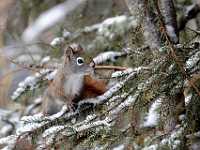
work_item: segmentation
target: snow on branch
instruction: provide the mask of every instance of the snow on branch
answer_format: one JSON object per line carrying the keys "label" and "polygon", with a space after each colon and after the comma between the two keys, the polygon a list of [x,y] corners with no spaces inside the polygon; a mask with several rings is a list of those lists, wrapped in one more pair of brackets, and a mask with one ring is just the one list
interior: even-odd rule
{"label": "snow on branch", "polygon": [[159,112],[158,110],[161,104],[161,102],[163,98],[161,97],[159,97],[159,98],[155,100],[151,106],[147,115],[145,118],[145,121],[142,126],[145,127],[153,127],[157,125],[159,120],[158,121],[159,116]]}
{"label": "snow on branch", "polygon": [[127,31],[132,27],[136,27],[138,24],[134,17],[132,16],[120,15],[122,16],[117,16],[108,18],[103,21],[103,22],[97,24],[91,25],[93,26],[88,26],[81,30],[77,32],[76,36],[74,37],[80,36],[80,34],[87,33],[96,32],[97,34],[97,36],[101,36],[106,37],[109,39],[113,39],[116,35],[121,35],[125,33]]}
{"label": "snow on branch", "polygon": [[[21,124],[19,128],[18,127],[15,135],[12,135],[5,138],[1,138],[0,141],[0,145],[7,145],[11,147],[8,149],[13,149],[15,146],[18,140],[20,140],[22,137],[22,140],[28,136],[34,135],[35,134],[39,134],[39,133],[44,131],[47,129],[46,133],[51,132],[51,125],[53,129],[53,126],[55,131],[55,127],[54,128],[55,123],[59,123],[58,120],[65,114],[66,114],[67,107],[65,106],[63,106],[63,109],[59,112],[58,113],[51,116],[43,116],[42,114],[38,114],[31,116],[25,116],[21,118]],[[57,128],[56,127],[57,131],[59,130],[58,126]],[[70,116],[70,114],[66,116],[66,117]],[[53,121],[54,123],[52,123]]]}
{"label": "snow on branch", "polygon": [[[27,77],[22,81],[18,84],[18,88],[14,91],[11,97],[11,99],[15,101],[24,93],[28,91],[31,91],[35,89],[40,85],[41,81],[47,80],[51,81],[55,76],[57,72],[57,68],[59,67],[59,64],[55,63],[53,66],[45,67],[44,67],[48,62],[49,64],[50,58],[51,60],[50,56],[45,56],[40,62],[39,68],[41,68],[40,70],[38,69],[34,74]],[[37,69],[37,65],[35,65],[36,67]]]}
{"label": "snow on branch", "polygon": [[110,124],[105,120],[99,120],[97,121],[96,121],[92,123],[86,124],[88,125],[83,125],[76,129],[77,132],[82,132],[82,131],[90,129],[95,127],[102,126],[106,126],[110,127]]}
{"label": "snow on branch", "polygon": [[45,116],[41,113],[36,114],[31,116],[24,116],[21,118],[21,122],[25,123],[26,124],[34,122],[39,123],[44,121],[48,121],[46,122],[53,120],[54,120],[62,116],[67,112],[68,112],[68,110],[67,106],[64,105],[61,110],[62,111],[60,111],[57,113],[50,116]]}
{"label": "snow on branch", "polygon": [[132,69],[134,68],[127,68],[124,70],[120,71],[116,71],[112,73],[111,78],[118,78],[131,74],[133,72],[137,72],[141,70],[150,70],[150,67],[140,67],[136,68]]}
{"label": "snow on branch", "polygon": [[96,45],[102,44],[102,46],[106,44],[109,41],[113,41],[116,37],[124,35],[129,29],[137,27],[138,24],[135,18],[132,16],[120,15],[122,16],[117,16],[108,18],[101,22],[93,25],[84,27],[83,29],[79,29],[79,30],[73,33],[70,33],[66,31],[63,31],[63,35],[60,37],[56,37],[56,38],[52,40],[51,45],[53,46],[57,46],[68,40],[71,42],[80,37],[86,34],[92,33],[92,32],[96,33],[97,36],[91,43],[88,47],[89,50],[94,50]]}
{"label": "snow on branch", "polygon": [[[79,133],[90,130],[93,128],[97,128],[101,126],[103,126],[110,127],[110,123],[109,125],[105,120],[99,120],[89,123],[90,122],[85,123],[80,126],[76,127],[78,126],[76,124],[72,126],[66,125],[59,126],[55,126],[51,127],[45,131],[42,135],[43,138],[47,138],[46,139],[45,143],[43,143],[43,146],[40,145],[37,147],[45,147],[53,145],[56,140],[62,140],[62,138],[71,137],[69,136],[77,135]],[[55,137],[59,135],[59,139],[58,137]]]}
{"label": "snow on branch", "polygon": [[110,122],[114,120],[121,111],[125,108],[129,107],[134,104],[134,103],[137,99],[140,93],[140,90],[138,90],[138,92],[137,90],[133,96],[131,95],[127,97],[125,101],[120,104],[115,108],[109,112],[109,116],[105,118],[107,119],[104,119],[108,121],[106,122]]}
{"label": "snow on branch", "polygon": [[72,37],[72,33],[71,33],[65,29],[64,29],[61,36],[59,37],[54,38],[51,42],[50,45],[52,46],[56,46],[60,45],[64,43],[66,39],[70,39],[68,38]]}
{"label": "snow on branch", "polygon": [[17,140],[17,136],[15,135],[11,135],[0,139],[0,145],[5,144],[12,144]]}
{"label": "snow on branch", "polygon": [[43,121],[43,114],[39,113],[40,114],[36,114],[32,116],[23,116],[21,119],[22,122],[27,123],[35,122],[39,122]]}
{"label": "snow on branch", "polygon": [[93,60],[95,64],[99,64],[103,63],[107,61],[110,61],[115,62],[117,58],[129,55],[136,54],[140,55],[144,54],[141,52],[147,49],[149,49],[149,47],[147,46],[145,46],[140,48],[134,49],[133,49],[126,47],[122,49],[122,52],[112,51],[103,52],[98,55],[94,58],[93,59]]}
{"label": "snow on branch", "polygon": [[14,91],[13,95],[11,96],[12,100],[17,100],[18,97],[22,95],[25,91],[29,90],[33,90],[37,88],[39,83],[40,83],[41,80],[48,80],[46,79],[50,80],[52,79],[56,72],[56,70],[52,71],[54,70],[47,69],[44,69],[40,70],[41,71],[35,73],[34,75],[26,77],[24,81],[22,81],[18,84],[18,88]]}
{"label": "snow on branch", "polygon": [[153,147],[158,147],[162,148],[163,146],[163,148],[167,146],[170,147],[175,150],[175,149],[179,148],[181,143],[181,139],[183,135],[184,131],[184,127],[180,127],[176,129],[165,138],[161,140],[162,141],[158,143],[160,144],[155,144],[149,145],[144,148],[146,150],[150,150],[152,146]]}
{"label": "snow on branch", "polygon": [[64,43],[64,41],[65,41],[63,37],[58,37],[54,38],[51,42],[50,45],[53,46],[62,45],[60,44]]}
{"label": "snow on branch", "polygon": [[65,126],[54,126],[52,127],[51,127],[45,131],[42,135],[43,138],[45,138],[49,136],[58,132],[59,132],[65,128]]}
{"label": "snow on branch", "polygon": [[116,61],[117,58],[123,56],[127,54],[123,52],[108,51],[106,52],[100,53],[99,55],[94,58],[93,59],[94,63],[96,64],[100,64],[109,60],[113,62]]}
{"label": "snow on branch", "polygon": [[186,62],[186,69],[190,70],[197,65],[197,64],[200,60],[200,51],[197,51],[196,53],[189,58]]}

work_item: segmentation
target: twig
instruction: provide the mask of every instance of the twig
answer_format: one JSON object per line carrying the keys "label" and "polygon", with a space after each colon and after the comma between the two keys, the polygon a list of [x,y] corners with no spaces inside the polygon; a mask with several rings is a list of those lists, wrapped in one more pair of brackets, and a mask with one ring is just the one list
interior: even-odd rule
{"label": "twig", "polygon": [[111,69],[115,70],[119,70],[117,71],[121,70],[120,71],[128,69],[128,67],[116,66],[112,66],[106,65],[108,66],[102,65],[99,65],[95,66],[95,69],[100,70],[106,69],[107,70],[113,70]]}

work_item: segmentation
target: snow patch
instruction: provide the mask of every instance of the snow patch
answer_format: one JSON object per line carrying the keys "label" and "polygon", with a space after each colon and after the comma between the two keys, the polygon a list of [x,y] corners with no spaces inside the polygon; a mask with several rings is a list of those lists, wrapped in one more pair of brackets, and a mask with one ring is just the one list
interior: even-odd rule
{"label": "snow patch", "polygon": [[113,150],[124,150],[125,148],[126,147],[122,144],[118,146],[113,148]]}
{"label": "snow patch", "polygon": [[149,127],[156,126],[158,124],[159,112],[158,114],[157,110],[160,106],[161,105],[160,100],[160,98],[158,98],[151,106],[147,115],[145,118],[146,121],[143,123],[143,127]]}
{"label": "snow patch", "polygon": [[176,32],[175,34],[175,30],[174,27],[170,25],[166,25],[166,29],[168,34],[172,40],[173,42],[177,43],[178,42],[178,38]]}
{"label": "snow patch", "polygon": [[192,98],[192,94],[188,94],[185,98],[185,105],[187,106],[190,102]]}
{"label": "snow patch", "polygon": [[53,39],[50,44],[51,46],[55,46],[59,45],[64,42],[64,38],[62,37],[57,37]]}

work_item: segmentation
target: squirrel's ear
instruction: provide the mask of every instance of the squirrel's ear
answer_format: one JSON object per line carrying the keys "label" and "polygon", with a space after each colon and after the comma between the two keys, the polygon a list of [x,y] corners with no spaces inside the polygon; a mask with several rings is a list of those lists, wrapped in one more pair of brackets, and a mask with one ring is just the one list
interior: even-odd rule
{"label": "squirrel's ear", "polygon": [[68,46],[64,51],[64,56],[70,59],[73,57],[73,48],[70,46]]}
{"label": "squirrel's ear", "polygon": [[81,54],[83,51],[83,49],[81,45],[76,43],[74,43],[69,46],[73,49],[73,53],[76,54]]}

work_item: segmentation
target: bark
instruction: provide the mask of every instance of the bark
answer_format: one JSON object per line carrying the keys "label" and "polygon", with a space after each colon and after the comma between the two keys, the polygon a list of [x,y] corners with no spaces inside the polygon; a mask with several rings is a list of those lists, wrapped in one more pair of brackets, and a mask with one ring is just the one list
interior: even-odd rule
{"label": "bark", "polygon": [[200,11],[200,5],[198,4],[193,4],[190,6],[186,7],[186,11],[182,17],[180,18],[179,22],[179,26],[178,30],[180,31],[185,29],[186,24],[192,19],[196,17]]}
{"label": "bark", "polygon": [[145,43],[151,47],[151,49],[159,49],[161,46],[161,39],[159,31],[157,26],[156,25],[155,20],[155,16],[150,7],[148,1],[142,0],[126,0],[127,5],[132,15],[136,18],[143,24],[144,32]]}
{"label": "bark", "polygon": [[176,11],[174,5],[173,0],[160,0],[160,6],[161,10],[160,8],[162,14],[165,25],[166,30],[171,41],[171,42],[176,43],[178,43],[179,39],[178,31],[177,26],[176,15]]}

